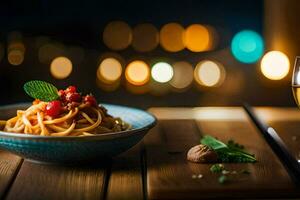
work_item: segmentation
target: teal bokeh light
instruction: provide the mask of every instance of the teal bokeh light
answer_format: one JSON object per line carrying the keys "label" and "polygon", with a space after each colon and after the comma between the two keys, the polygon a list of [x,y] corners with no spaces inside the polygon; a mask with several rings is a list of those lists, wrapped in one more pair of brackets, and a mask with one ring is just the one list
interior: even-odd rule
{"label": "teal bokeh light", "polygon": [[241,62],[246,63],[253,63],[257,61],[262,55],[264,51],[264,43],[262,37],[257,33],[253,31],[249,30],[243,30],[235,35],[231,43],[231,51],[235,58]]}

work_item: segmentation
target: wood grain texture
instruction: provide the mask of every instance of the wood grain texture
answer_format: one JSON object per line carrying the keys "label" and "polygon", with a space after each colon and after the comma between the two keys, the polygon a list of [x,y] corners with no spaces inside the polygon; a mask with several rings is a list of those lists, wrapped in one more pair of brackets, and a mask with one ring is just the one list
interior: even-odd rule
{"label": "wood grain texture", "polygon": [[300,160],[300,110],[297,108],[256,108],[258,109],[254,109],[261,119],[262,119],[270,126],[274,128],[281,138],[286,145],[291,154],[295,156],[296,159]]}
{"label": "wood grain texture", "polygon": [[[241,108],[235,108],[234,116],[231,116],[230,122],[224,118],[224,108],[220,120],[216,119],[218,110],[214,107],[212,115],[206,109],[205,112],[209,115],[207,119],[201,114],[201,110],[197,112],[201,119],[196,121],[189,119],[186,115],[186,120],[161,120],[156,128],[151,131],[145,139],[147,158],[147,187],[149,199],[189,199],[214,198],[218,197],[227,198],[266,198],[295,197],[300,195],[297,191],[286,171],[272,151],[249,120],[244,112]],[[212,164],[197,164],[186,161],[186,152],[194,145],[199,143],[199,137],[204,134],[208,134],[216,136],[223,140],[233,139],[245,145],[247,149],[257,155],[259,162],[255,164],[225,164],[226,168],[238,171],[243,169],[247,169],[251,171],[251,175],[235,175],[229,183],[224,185],[219,184],[217,179],[219,175],[212,174],[209,169]],[[200,174],[204,177],[200,179],[191,177]],[[156,111],[156,115],[159,119],[159,112]]]}
{"label": "wood grain texture", "polygon": [[297,107],[293,108],[289,107],[290,108],[280,107],[255,107],[254,110],[257,115],[263,119],[267,121],[299,121],[300,117],[300,111]]}
{"label": "wood grain texture", "polygon": [[1,150],[0,151],[0,199],[2,199],[5,194],[5,193],[10,186],[13,181],[15,176],[18,172],[19,166],[21,165],[22,161],[22,159],[18,156],[12,154],[8,152]]}
{"label": "wood grain texture", "polygon": [[144,198],[143,189],[142,163],[141,159],[142,149],[142,143],[138,144],[128,151],[114,158],[112,162],[111,172],[108,185],[107,192],[107,200],[140,200]]}
{"label": "wood grain texture", "polygon": [[[0,199],[3,199],[6,194],[6,192],[9,188],[15,177],[18,172],[19,168],[20,167],[22,163],[22,159],[20,157],[10,153],[1,149],[0,150]],[[10,108],[11,107],[7,107],[3,108],[3,106],[0,110],[0,118],[1,120],[6,119],[8,119],[14,116],[15,116],[16,111],[15,110]],[[0,127],[1,131],[4,127]],[[23,108],[22,106],[19,108]]]}
{"label": "wood grain texture", "polygon": [[15,200],[18,199],[31,199],[29,200],[41,199],[45,200],[50,199],[60,199],[69,200],[84,199],[102,199],[104,194],[105,176],[106,166],[96,166],[74,167],[41,164],[37,164],[26,161],[24,161],[19,173],[7,196],[7,199]]}

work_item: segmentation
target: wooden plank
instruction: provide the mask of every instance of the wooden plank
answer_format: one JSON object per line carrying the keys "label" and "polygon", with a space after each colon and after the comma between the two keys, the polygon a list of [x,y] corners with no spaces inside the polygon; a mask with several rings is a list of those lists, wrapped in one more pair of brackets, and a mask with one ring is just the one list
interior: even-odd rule
{"label": "wooden plank", "polygon": [[111,174],[109,180],[107,192],[107,200],[129,200],[133,199],[136,200],[140,200],[144,198],[143,187],[143,183],[142,162],[141,158],[142,154],[142,143],[138,144],[128,151],[114,158],[112,162]]}
{"label": "wooden plank", "polygon": [[225,121],[240,120],[244,120],[248,117],[245,115],[241,115],[242,110],[238,107],[197,107],[193,108],[181,107],[170,107],[172,108],[164,107],[161,107],[157,108],[150,108],[149,111],[156,116],[161,120],[179,119],[182,120],[191,120],[195,119],[200,120],[221,120],[221,119]]}
{"label": "wooden plank", "polygon": [[283,141],[286,145],[289,151],[294,155],[296,159],[300,160],[300,144],[299,146],[300,138],[300,112],[298,108],[256,108],[255,110],[259,117],[265,121],[269,126],[273,127],[282,139]]}
{"label": "wooden plank", "polygon": [[[7,191],[14,180],[15,177],[18,172],[19,169],[22,164],[22,160],[20,157],[3,150],[0,149],[0,199],[3,199],[6,194]],[[10,117],[14,116],[16,111],[9,106],[7,107],[1,107],[0,110],[0,118],[1,120],[5,119],[9,119]],[[5,127],[1,127],[2,130]],[[20,106],[21,108],[25,106]]]}
{"label": "wooden plank", "polygon": [[[163,132],[162,136],[166,145],[166,146],[168,153],[180,153],[184,152],[192,146],[199,144],[200,138],[196,125],[193,120],[163,120],[160,124],[161,128]],[[182,134],[186,132],[189,132],[188,136],[185,134]]]}
{"label": "wooden plank", "polygon": [[62,199],[67,200],[69,199],[73,200],[80,199],[103,199],[105,188],[105,180],[106,166],[88,166],[80,167],[62,166],[41,164],[37,164],[26,161],[24,161],[19,173],[7,196],[7,199],[15,200],[16,199],[41,199],[45,200],[50,199]]}
{"label": "wooden plank", "polygon": [[160,119],[164,119],[167,120],[172,118],[181,119],[192,119],[193,117],[193,109],[189,108],[178,107],[174,108],[164,107],[161,107],[157,108],[149,108],[151,109],[147,110],[156,116],[159,116]]}
{"label": "wooden plank", "polygon": [[0,199],[2,199],[9,188],[14,179],[14,178],[18,172],[19,168],[22,163],[22,159],[18,156],[12,154],[8,152],[1,150],[0,151]]}
{"label": "wooden plank", "polygon": [[292,108],[274,107],[255,107],[254,110],[257,115],[263,119],[267,121],[299,121],[300,117],[300,110],[297,108]]}
{"label": "wooden plank", "polygon": [[[189,164],[186,160],[185,155],[188,148],[188,143],[192,141],[187,137],[192,134],[195,139],[197,135],[193,120],[175,120],[170,121],[160,120],[158,124],[148,135],[145,139],[147,163],[147,183],[148,199],[161,199],[200,198],[197,196],[189,192],[191,192],[189,183],[194,173],[192,168],[190,168]],[[169,150],[170,145],[167,145],[167,138],[171,138],[172,134],[174,137],[173,144]],[[181,137],[180,133],[186,135],[185,139]],[[176,140],[176,135],[180,137]],[[176,151],[176,147],[178,147],[178,151]],[[173,128],[169,127],[171,124]],[[168,131],[168,126],[169,128],[170,132]],[[198,141],[194,141],[195,144]]]}
{"label": "wooden plank", "polygon": [[[221,115],[219,121],[217,116],[218,108],[213,108],[210,114],[208,109],[193,109],[194,118],[202,119],[196,122],[192,120],[160,120],[156,128],[151,131],[145,141],[147,156],[147,190],[149,199],[200,199],[221,197],[224,198],[266,198],[294,197],[300,194],[296,189],[284,168],[266,143],[260,136],[257,130],[247,117],[242,108],[234,108],[234,112],[222,108],[220,109]],[[199,143],[200,134],[211,134],[223,140],[233,139],[245,145],[249,151],[255,153],[259,162],[255,164],[225,164],[228,169],[236,170],[247,169],[251,171],[251,175],[242,175],[227,184],[223,185],[219,184],[217,180],[218,176],[211,173],[209,169],[212,164],[197,164],[186,161],[186,154],[189,148]],[[191,177],[200,174],[204,177],[200,179]],[[230,116],[229,120],[225,118],[226,114],[230,115],[234,113],[235,116]],[[156,116],[160,119],[159,112],[156,111]],[[202,111],[208,114],[206,119]]]}

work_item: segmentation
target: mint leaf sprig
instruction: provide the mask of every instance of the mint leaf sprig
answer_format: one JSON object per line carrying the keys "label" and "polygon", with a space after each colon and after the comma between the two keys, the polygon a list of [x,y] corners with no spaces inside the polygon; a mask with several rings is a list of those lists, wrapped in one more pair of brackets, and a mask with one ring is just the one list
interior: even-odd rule
{"label": "mint leaf sprig", "polygon": [[35,99],[38,99],[42,101],[49,102],[55,100],[57,100],[59,97],[58,93],[58,89],[53,85],[44,81],[37,80],[33,80],[33,81],[26,82],[23,87],[26,93],[31,97]]}
{"label": "mint leaf sprig", "polygon": [[256,162],[256,160],[255,156],[245,151],[242,146],[232,141],[227,144],[224,143],[211,136],[207,135],[208,136],[204,136],[201,140],[201,144],[206,145],[217,153],[218,155],[219,160],[224,163],[252,163]]}

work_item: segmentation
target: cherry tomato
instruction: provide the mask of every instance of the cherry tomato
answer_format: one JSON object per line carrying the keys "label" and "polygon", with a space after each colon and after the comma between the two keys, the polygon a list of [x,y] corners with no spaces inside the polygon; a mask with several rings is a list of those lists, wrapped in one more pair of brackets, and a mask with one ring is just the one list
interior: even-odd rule
{"label": "cherry tomato", "polygon": [[53,101],[52,101],[47,104],[46,107],[45,111],[47,115],[52,116],[50,117],[55,117],[59,116],[60,113],[62,109],[61,102],[57,100]]}
{"label": "cherry tomato", "polygon": [[63,90],[59,90],[58,93],[59,96],[64,103],[66,100],[65,96],[66,97],[65,91]]}
{"label": "cherry tomato", "polygon": [[65,91],[63,90],[59,90],[58,93],[59,96],[61,96],[65,95]]}
{"label": "cherry tomato", "polygon": [[89,104],[93,106],[97,106],[97,102],[94,96],[90,95],[86,95],[83,100],[84,102]]}
{"label": "cherry tomato", "polygon": [[80,94],[75,92],[76,93],[67,93],[66,96],[66,101],[69,102],[81,102],[81,95]]}
{"label": "cherry tomato", "polygon": [[78,89],[74,86],[70,86],[64,91],[67,93],[75,93],[77,90]]}

